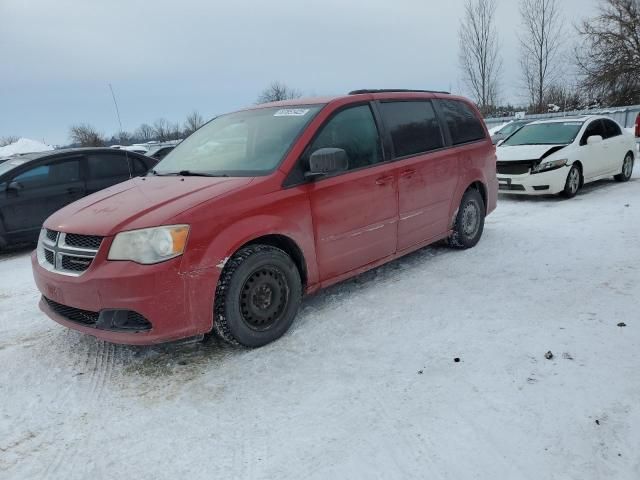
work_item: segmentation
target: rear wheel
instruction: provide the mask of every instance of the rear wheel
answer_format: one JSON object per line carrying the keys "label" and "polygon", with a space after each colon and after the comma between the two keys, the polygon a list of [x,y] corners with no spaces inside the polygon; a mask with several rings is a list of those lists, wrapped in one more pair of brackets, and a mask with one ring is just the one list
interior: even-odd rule
{"label": "rear wheel", "polygon": [[622,170],[620,174],[614,176],[615,180],[619,182],[625,182],[629,180],[632,175],[634,163],[633,154],[629,153],[625,156],[622,167]]}
{"label": "rear wheel", "polygon": [[301,301],[302,286],[299,272],[294,262],[283,250],[267,245],[251,245],[240,250],[227,262],[222,273],[216,290],[214,310],[214,328],[217,334],[228,343],[250,347],[260,347],[280,337],[287,331],[296,315]]}
{"label": "rear wheel", "polygon": [[577,193],[580,187],[581,181],[581,173],[579,168],[577,165],[573,165],[568,173],[564,188],[561,194],[562,195],[567,198],[573,198]]}
{"label": "rear wheel", "polygon": [[470,189],[464,193],[456,218],[452,234],[448,240],[449,245],[455,248],[462,249],[470,248],[476,245],[482,236],[485,217],[485,206],[481,193],[474,189]]}

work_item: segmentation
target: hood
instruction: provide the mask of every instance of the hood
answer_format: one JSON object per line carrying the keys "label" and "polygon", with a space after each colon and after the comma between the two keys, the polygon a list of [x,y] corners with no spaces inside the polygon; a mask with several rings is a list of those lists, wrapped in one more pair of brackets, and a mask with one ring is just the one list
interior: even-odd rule
{"label": "hood", "polygon": [[174,176],[168,177],[151,176],[140,178],[135,178],[100,191],[75,202],[56,212],[45,221],[45,228],[73,233],[104,236],[112,235],[121,231],[163,225],[185,211],[197,205],[229,193],[251,182],[254,178],[246,177],[223,178],[213,177],[184,177]]}
{"label": "hood", "polygon": [[566,145],[523,145],[519,146],[501,146],[497,147],[496,152],[498,161],[511,161],[534,160],[540,160],[566,147]]}

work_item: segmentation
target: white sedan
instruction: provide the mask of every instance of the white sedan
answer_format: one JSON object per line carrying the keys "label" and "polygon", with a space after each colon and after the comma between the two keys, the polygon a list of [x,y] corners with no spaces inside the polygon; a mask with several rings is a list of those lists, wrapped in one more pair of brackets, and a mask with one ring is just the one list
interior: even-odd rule
{"label": "white sedan", "polygon": [[500,191],[507,193],[536,195],[561,194],[569,198],[575,196],[581,186],[585,183],[612,176],[619,181],[626,181],[631,178],[636,150],[635,137],[610,118],[601,116],[583,116],[538,121],[527,124],[499,144],[497,148],[497,173]]}

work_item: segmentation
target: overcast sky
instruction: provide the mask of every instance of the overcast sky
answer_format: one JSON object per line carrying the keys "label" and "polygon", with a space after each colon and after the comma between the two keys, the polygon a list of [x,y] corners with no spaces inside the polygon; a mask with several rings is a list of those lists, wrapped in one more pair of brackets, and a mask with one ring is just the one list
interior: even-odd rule
{"label": "overcast sky", "polygon": [[[108,85],[112,84],[118,99],[124,130],[133,130],[142,122],[151,123],[159,117],[182,122],[189,112],[198,109],[206,118],[253,103],[261,90],[273,80],[280,80],[308,95],[340,94],[356,88],[404,88],[443,89],[463,93],[457,58],[457,34],[464,0],[282,0],[225,2],[201,0],[0,0],[0,136],[19,135],[56,144],[67,144],[69,125],[86,121],[110,136],[119,129]],[[505,101],[519,102],[517,33],[519,18],[516,0],[498,0],[497,24],[500,32],[504,70],[502,90]],[[593,12],[593,0],[559,0],[564,13],[567,43],[573,35],[572,23]]]}

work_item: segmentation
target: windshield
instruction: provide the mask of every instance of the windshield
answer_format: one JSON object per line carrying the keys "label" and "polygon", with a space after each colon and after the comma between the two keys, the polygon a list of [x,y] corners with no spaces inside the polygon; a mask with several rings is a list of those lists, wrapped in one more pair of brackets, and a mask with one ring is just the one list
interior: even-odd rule
{"label": "windshield", "polygon": [[23,160],[15,160],[4,158],[5,159],[0,159],[0,176],[16,167],[25,163]]}
{"label": "windshield", "polygon": [[526,125],[509,137],[502,145],[509,146],[547,144],[558,145],[556,144],[567,145],[572,143],[583,125],[583,122],[577,121],[569,122],[555,122]]}
{"label": "windshield", "polygon": [[509,135],[520,128],[526,123],[522,122],[512,122],[501,129],[499,132],[502,135]]}
{"label": "windshield", "polygon": [[253,176],[266,174],[274,170],[280,163],[297,137],[323,105],[307,105],[287,108],[277,107],[264,108],[233,113],[217,117],[195,132],[172,150],[153,170],[156,175],[185,174],[204,174],[226,176]]}

